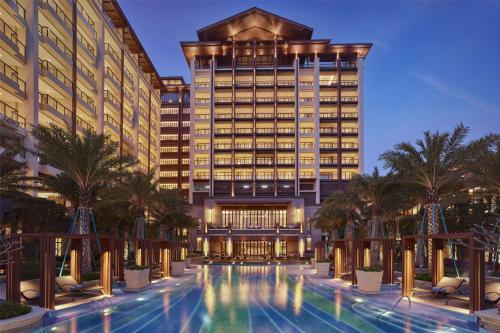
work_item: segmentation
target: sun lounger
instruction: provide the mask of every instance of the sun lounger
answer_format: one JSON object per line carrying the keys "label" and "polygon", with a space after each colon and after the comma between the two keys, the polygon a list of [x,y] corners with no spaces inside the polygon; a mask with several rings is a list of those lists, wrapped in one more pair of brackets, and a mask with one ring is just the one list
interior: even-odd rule
{"label": "sun lounger", "polygon": [[412,293],[413,294],[416,292],[422,292],[425,294],[429,294],[436,297],[447,297],[457,292],[461,286],[465,281],[464,279],[458,278],[447,277],[443,277],[436,285],[430,289],[426,289],[419,287],[413,288]]}
{"label": "sun lounger", "polygon": [[[40,279],[33,279],[31,280],[21,281],[20,286],[20,294],[28,303],[33,304],[40,302]],[[58,286],[55,291],[56,292],[55,297],[58,298],[62,297],[69,296],[74,300],[72,293],[66,292]]]}
{"label": "sun lounger", "polygon": [[59,289],[63,291],[72,295],[84,295],[88,294],[93,295],[103,295],[103,287],[98,285],[85,286],[76,282],[72,276],[61,276],[54,279]]}
{"label": "sun lounger", "polygon": [[[496,305],[500,300],[500,282],[487,282],[485,285],[485,303],[489,304],[490,305]],[[463,295],[456,293],[448,296],[448,298],[444,304],[448,304],[450,300],[458,300],[468,302],[470,300],[468,295]]]}

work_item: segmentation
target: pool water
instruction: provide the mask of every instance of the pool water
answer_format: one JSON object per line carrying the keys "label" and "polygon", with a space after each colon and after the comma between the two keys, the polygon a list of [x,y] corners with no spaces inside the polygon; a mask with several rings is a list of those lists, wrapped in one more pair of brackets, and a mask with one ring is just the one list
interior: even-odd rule
{"label": "pool water", "polygon": [[39,332],[248,332],[262,333],[269,332],[473,332],[479,331],[478,324],[461,315],[452,315],[449,311],[414,304],[410,312],[407,305],[401,305],[396,311],[389,311],[391,304],[383,304],[390,296],[365,296],[353,291],[324,285],[295,269],[284,266],[254,266],[236,265],[232,266],[204,266],[194,274],[167,288],[157,288],[133,295],[130,299],[115,306],[105,304],[84,313],[70,309],[56,312],[56,315],[46,320],[46,326]]}

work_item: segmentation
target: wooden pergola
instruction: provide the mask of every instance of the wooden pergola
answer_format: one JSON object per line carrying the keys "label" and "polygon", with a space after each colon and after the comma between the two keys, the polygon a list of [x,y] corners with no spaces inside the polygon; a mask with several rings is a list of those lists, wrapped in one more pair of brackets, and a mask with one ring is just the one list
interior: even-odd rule
{"label": "wooden pergola", "polygon": [[66,240],[72,242],[69,249],[70,261],[70,274],[77,283],[81,283],[82,240],[99,241],[100,247],[100,283],[104,295],[112,295],[113,276],[119,281],[124,281],[125,257],[125,242],[136,243],[136,263],[142,266],[159,266],[165,276],[170,276],[170,266],[172,245],[170,241],[154,239],[121,239],[108,236],[102,236],[47,233],[26,233],[12,235],[12,242],[19,242],[21,246],[8,252],[6,269],[7,273],[6,294],[6,301],[19,303],[21,299],[20,287],[21,279],[22,243],[29,239],[37,241],[39,245],[40,283],[40,306],[52,310],[55,306],[55,277],[56,267],[55,263],[56,255],[55,251],[56,239]]}
{"label": "wooden pergola", "polygon": [[469,249],[469,312],[472,313],[484,309],[485,279],[485,253],[480,244],[475,240],[476,234],[471,232],[467,233],[457,233],[443,234],[402,236],[402,259],[403,263],[402,290],[402,296],[410,298],[413,294],[414,287],[415,265],[415,250],[417,240],[422,239],[426,240],[431,239],[432,243],[431,273],[432,279],[432,285],[435,286],[444,276],[444,257],[445,241],[452,239],[461,239]]}
{"label": "wooden pergola", "polygon": [[[351,239],[353,240],[344,239],[329,241],[316,242],[315,253],[315,260],[323,260],[327,259],[326,247],[332,245],[332,258],[334,265],[334,278],[339,279],[348,273],[348,259],[351,258],[351,281],[353,285],[357,285],[357,281],[355,272],[357,268],[371,266],[371,248],[372,242],[377,242],[381,243],[382,249],[382,258],[383,278],[382,283],[387,284],[394,284],[394,252],[396,241],[395,239],[387,239],[378,238],[374,239]],[[351,246],[350,253],[346,250]]]}

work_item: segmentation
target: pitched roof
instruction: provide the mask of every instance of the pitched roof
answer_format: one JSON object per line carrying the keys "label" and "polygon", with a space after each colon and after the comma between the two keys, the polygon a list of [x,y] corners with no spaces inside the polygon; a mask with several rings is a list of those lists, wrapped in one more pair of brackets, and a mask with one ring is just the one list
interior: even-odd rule
{"label": "pitched roof", "polygon": [[256,37],[262,36],[262,39],[267,39],[275,34],[285,40],[308,40],[312,38],[313,29],[301,24],[261,9],[256,7],[254,7],[208,26],[198,30],[197,33],[199,40],[203,42],[210,41],[220,41],[229,39],[236,35],[240,34],[247,37],[249,36]]}

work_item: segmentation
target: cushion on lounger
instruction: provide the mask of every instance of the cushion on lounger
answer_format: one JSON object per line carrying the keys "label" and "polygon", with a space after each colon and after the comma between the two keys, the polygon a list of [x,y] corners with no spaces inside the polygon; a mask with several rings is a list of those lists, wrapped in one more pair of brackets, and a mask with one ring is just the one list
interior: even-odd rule
{"label": "cushion on lounger", "polygon": [[74,279],[72,276],[61,276],[55,278],[55,283],[56,281],[57,286],[61,287],[62,290],[66,292],[70,292],[79,290],[81,287]]}
{"label": "cushion on lounger", "polygon": [[432,289],[431,289],[433,293],[444,293],[446,292],[446,288],[432,287]]}
{"label": "cushion on lounger", "polygon": [[485,284],[485,300],[489,303],[497,303],[500,299],[500,283],[498,282],[490,282]]}
{"label": "cushion on lounger", "polygon": [[40,295],[40,283],[39,279],[33,279],[31,280],[21,281],[20,286],[20,291],[23,296],[24,297],[29,300],[32,299],[38,298]]}
{"label": "cushion on lounger", "polygon": [[436,284],[435,288],[439,288],[444,289],[439,292],[448,294],[453,292],[460,287],[464,280],[460,278],[444,277]]}

